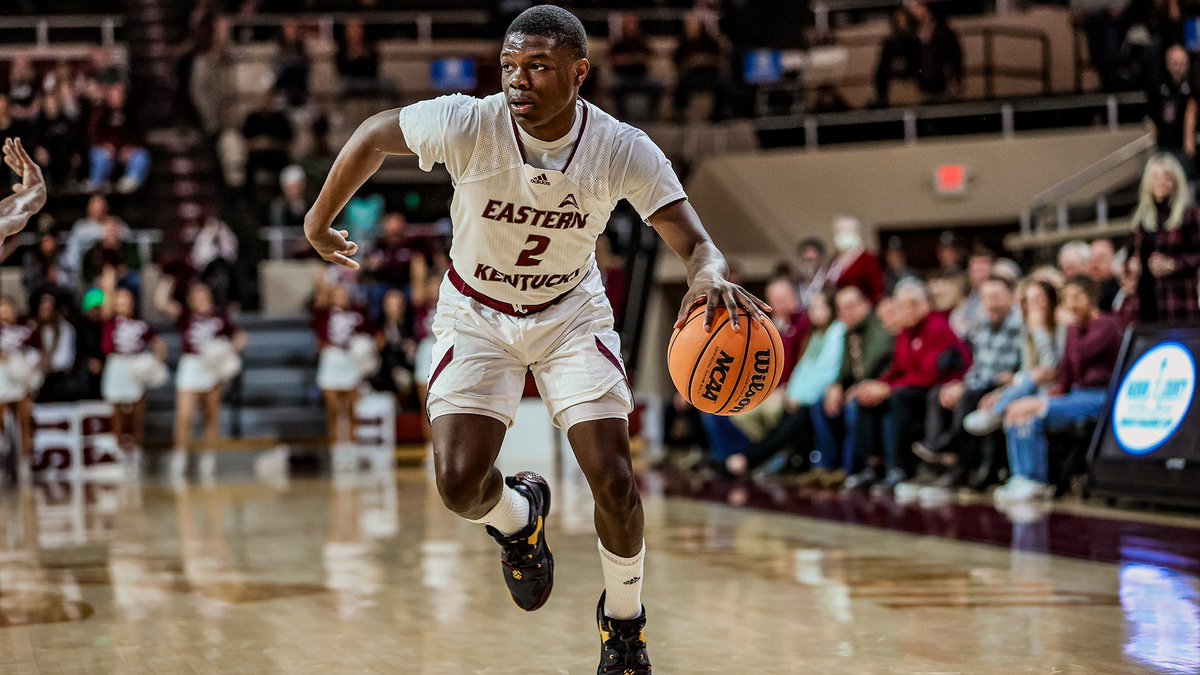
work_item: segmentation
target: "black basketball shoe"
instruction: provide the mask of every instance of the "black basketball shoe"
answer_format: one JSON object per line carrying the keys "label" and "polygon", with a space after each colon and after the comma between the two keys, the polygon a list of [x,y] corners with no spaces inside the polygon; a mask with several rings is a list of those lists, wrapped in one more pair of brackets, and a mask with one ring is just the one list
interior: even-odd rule
{"label": "black basketball shoe", "polygon": [[597,619],[601,640],[601,658],[596,675],[650,675],[652,671],[647,651],[644,630],[646,622],[646,615],[644,606],[640,615],[634,619],[622,620],[607,617],[604,613],[605,592],[601,594],[597,610]]}
{"label": "black basketball shoe", "polygon": [[489,525],[485,530],[502,546],[501,559],[505,582],[516,605],[527,612],[537,610],[545,604],[552,590],[554,565],[553,555],[545,537],[544,524],[550,511],[551,495],[547,481],[537,473],[525,471],[505,479],[506,485],[520,493],[530,501],[530,524],[513,535],[505,535]]}

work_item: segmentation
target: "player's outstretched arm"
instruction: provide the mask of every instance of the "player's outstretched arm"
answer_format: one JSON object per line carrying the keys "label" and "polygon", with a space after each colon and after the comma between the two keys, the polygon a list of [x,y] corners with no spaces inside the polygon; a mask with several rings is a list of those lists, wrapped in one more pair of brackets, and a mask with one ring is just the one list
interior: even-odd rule
{"label": "player's outstretched arm", "polygon": [[388,155],[413,155],[407,145],[399,124],[399,108],[375,114],[361,124],[340,152],[317,199],[305,218],[305,235],[324,260],[357,269],[360,265],[352,259],[358,249],[357,243],[347,241],[348,231],[332,229],[333,221],[356,191],[378,170]]}
{"label": "player's outstretched arm", "polygon": [[769,311],[770,307],[741,287],[727,280],[728,267],[724,257],[710,239],[695,211],[687,200],[682,199],[660,209],[649,218],[650,223],[667,244],[686,263],[689,289],[683,300],[675,326],[680,328],[693,306],[701,302],[707,303],[704,327],[705,331],[710,331],[714,313],[718,307],[724,306],[732,318],[734,331],[741,330],[735,307],[741,307],[751,314],[763,317],[763,311]]}
{"label": "player's outstretched arm", "polygon": [[23,148],[20,140],[9,138],[4,141],[3,156],[5,164],[21,179],[21,183],[13,186],[14,194],[0,201],[0,241],[21,231],[32,217],[45,205],[47,198],[45,183],[40,169]]}

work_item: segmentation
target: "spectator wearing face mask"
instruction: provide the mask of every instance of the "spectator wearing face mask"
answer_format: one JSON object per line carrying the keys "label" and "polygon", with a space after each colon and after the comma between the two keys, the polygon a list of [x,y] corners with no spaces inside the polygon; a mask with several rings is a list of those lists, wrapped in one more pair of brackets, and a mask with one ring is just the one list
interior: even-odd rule
{"label": "spectator wearing face mask", "polygon": [[835,256],[829,267],[825,283],[837,290],[852,286],[858,287],[872,303],[876,302],[884,295],[884,284],[882,271],[877,257],[865,248],[861,222],[857,218],[844,216],[834,220],[834,248]]}

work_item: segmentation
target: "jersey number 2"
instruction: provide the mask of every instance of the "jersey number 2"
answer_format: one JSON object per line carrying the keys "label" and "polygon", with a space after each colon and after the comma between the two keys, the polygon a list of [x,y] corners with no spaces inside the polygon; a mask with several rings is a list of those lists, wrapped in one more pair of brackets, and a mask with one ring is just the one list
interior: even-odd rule
{"label": "jersey number 2", "polygon": [[516,261],[516,266],[537,266],[542,262],[541,258],[536,257],[545,252],[551,241],[549,237],[537,235],[529,235],[526,244],[530,246],[523,250]]}

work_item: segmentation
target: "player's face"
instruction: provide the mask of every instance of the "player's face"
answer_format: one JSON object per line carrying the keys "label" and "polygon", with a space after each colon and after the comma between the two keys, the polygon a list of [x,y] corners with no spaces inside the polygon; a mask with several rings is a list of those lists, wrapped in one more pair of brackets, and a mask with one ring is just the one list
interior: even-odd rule
{"label": "player's face", "polygon": [[586,59],[573,59],[567,48],[556,46],[553,41],[544,37],[512,33],[506,37],[500,54],[502,85],[511,112],[517,118],[538,126],[552,120],[574,104],[576,94],[590,67]]}

